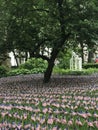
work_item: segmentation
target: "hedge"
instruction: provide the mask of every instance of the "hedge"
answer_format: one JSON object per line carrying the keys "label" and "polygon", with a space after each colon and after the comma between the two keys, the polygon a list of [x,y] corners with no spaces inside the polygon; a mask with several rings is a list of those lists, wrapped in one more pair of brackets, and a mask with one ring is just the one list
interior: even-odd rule
{"label": "hedge", "polygon": [[86,63],[88,64],[83,64],[83,68],[85,69],[92,68],[98,68],[98,63]]}

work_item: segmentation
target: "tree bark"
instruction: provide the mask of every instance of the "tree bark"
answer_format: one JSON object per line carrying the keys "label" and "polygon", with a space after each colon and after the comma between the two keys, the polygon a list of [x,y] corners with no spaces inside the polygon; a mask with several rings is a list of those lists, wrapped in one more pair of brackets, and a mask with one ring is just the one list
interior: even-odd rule
{"label": "tree bark", "polygon": [[51,61],[48,63],[48,66],[45,73],[44,74],[44,83],[48,83],[50,80],[51,75],[53,70],[54,65],[54,61],[49,60]]}
{"label": "tree bark", "polygon": [[92,61],[93,56],[93,52],[91,48],[88,53],[88,63],[91,63]]}
{"label": "tree bark", "polygon": [[56,60],[57,56],[64,46],[65,41],[66,41],[70,34],[69,32],[66,36],[65,33],[65,29],[64,16],[65,14],[63,12],[63,0],[57,0],[59,14],[59,18],[60,28],[60,40],[56,45],[56,47],[55,45],[51,54],[50,60],[48,62],[48,66],[45,73],[44,74],[44,83],[48,83],[50,80],[51,74],[52,76],[52,71],[54,66],[55,58]]}
{"label": "tree bark", "polygon": [[54,48],[53,52],[52,50],[52,55],[49,61],[48,62],[48,66],[44,74],[44,83],[48,83],[50,80],[50,78],[52,74],[53,68],[55,64],[54,63],[57,56],[59,52],[59,50]]}
{"label": "tree bark", "polygon": [[90,43],[88,46],[88,63],[91,63],[93,58],[94,52],[94,48],[93,50],[94,46],[93,43]]}
{"label": "tree bark", "polygon": [[19,50],[18,54],[19,58],[19,66],[21,63],[21,52]]}
{"label": "tree bark", "polygon": [[25,63],[28,59],[28,52],[26,50],[25,55]]}
{"label": "tree bark", "polygon": [[84,54],[83,47],[84,49],[83,43],[80,43],[81,47],[81,51],[82,63],[84,63]]}

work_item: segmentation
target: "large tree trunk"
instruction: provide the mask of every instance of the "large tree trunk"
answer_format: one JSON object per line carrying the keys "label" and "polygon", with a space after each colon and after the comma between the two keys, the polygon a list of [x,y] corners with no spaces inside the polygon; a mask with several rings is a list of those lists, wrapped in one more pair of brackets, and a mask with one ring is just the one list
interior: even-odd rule
{"label": "large tree trunk", "polygon": [[44,75],[44,83],[45,83],[49,82],[52,72],[54,66],[54,62],[57,57],[58,53],[61,51],[64,46],[65,41],[66,41],[70,34],[69,32],[66,36],[65,32],[65,28],[64,15],[65,15],[63,11],[63,0],[57,0],[58,9],[59,13],[59,17],[60,29],[60,41],[56,44],[55,42],[56,47],[55,45],[51,54],[50,60],[48,62],[48,66]]}
{"label": "large tree trunk", "polygon": [[53,68],[55,64],[54,63],[57,56],[60,50],[58,48],[54,48],[52,52],[52,54],[50,60],[48,62],[48,66],[44,74],[44,83],[48,83],[52,74]]}
{"label": "large tree trunk", "polygon": [[53,70],[54,65],[54,61],[49,60],[51,61],[48,62],[48,66],[45,73],[44,74],[44,83],[48,83],[50,80],[51,75]]}

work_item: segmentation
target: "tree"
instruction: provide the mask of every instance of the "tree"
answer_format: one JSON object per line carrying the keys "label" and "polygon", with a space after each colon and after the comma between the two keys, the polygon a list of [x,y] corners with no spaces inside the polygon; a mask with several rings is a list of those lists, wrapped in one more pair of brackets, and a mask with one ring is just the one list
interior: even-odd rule
{"label": "tree", "polygon": [[[42,0],[34,1],[30,0],[26,1],[21,0],[21,1],[17,0],[8,0],[7,2],[9,1],[8,6],[8,13],[9,19],[7,20],[9,27],[8,25],[7,32],[6,45],[11,47],[9,49],[11,52],[15,49],[20,50],[18,51],[29,52],[31,57],[41,58],[48,61],[48,66],[44,75],[44,82],[48,82],[50,79],[52,72],[54,66],[55,60],[60,52],[65,50],[65,47],[69,46],[71,40],[72,41],[78,41],[73,45],[77,46],[80,42],[82,46],[83,42],[88,43],[87,40],[90,36],[90,43],[96,32],[95,29],[92,33],[93,27],[92,20],[94,21],[95,21],[95,16],[92,15],[97,13],[97,4],[98,4],[97,0],[86,0],[88,1],[81,0],[83,1],[77,0]],[[45,55],[46,49],[46,47],[51,48],[51,52],[50,56]],[[91,21],[91,16],[89,15],[89,11],[91,11],[92,17]],[[93,8],[89,8],[92,7],[93,5]]]}
{"label": "tree", "polygon": [[10,67],[10,58],[8,56],[8,52],[7,54],[8,47],[6,43],[7,33],[8,21],[7,23],[8,17],[8,15],[6,3],[4,0],[0,0],[0,65],[3,65],[7,67]]}
{"label": "tree", "polygon": [[96,42],[98,39],[98,21],[97,17],[98,9],[98,2],[96,0],[93,0],[89,1],[85,1],[87,2],[82,1],[82,3],[79,1],[77,1],[77,5],[80,5],[78,6],[79,14],[78,12],[79,18],[78,23],[75,27],[76,33],[76,39],[79,43],[81,47],[81,55],[84,63],[83,48],[85,47],[85,43],[87,45],[88,53],[88,62],[91,62],[93,57],[94,49],[93,49],[97,42]]}
{"label": "tree", "polygon": [[[29,3],[28,7],[24,5],[27,5],[27,3],[23,2],[21,6],[21,2],[12,12],[10,22],[11,23],[8,29],[8,34],[7,41],[10,45],[12,42],[12,46],[16,49],[18,49],[22,51],[29,51],[31,57],[35,57],[39,58],[40,57],[48,61],[48,66],[45,73],[44,78],[44,82],[48,82],[50,78],[52,71],[52,70],[54,66],[54,62],[58,54],[63,47],[65,42],[69,36],[69,32],[65,33],[64,17],[63,8],[63,1],[57,0],[59,1],[55,1],[52,6],[47,6],[48,2],[46,3],[44,7],[43,8],[43,4],[39,2],[38,7],[34,5],[37,3],[33,3],[33,5]],[[45,46],[52,47],[52,50],[50,58],[44,55],[41,55],[40,52],[40,48],[42,47]],[[53,19],[53,12],[56,14],[57,12],[57,15],[55,19]],[[51,7],[54,6],[55,6],[54,10],[52,13],[51,11]],[[21,9],[20,8],[18,8],[22,6],[23,7],[22,9],[23,13],[20,13]],[[55,35],[56,33],[57,30],[58,32],[57,36]],[[37,21],[39,20],[40,17],[41,22]],[[36,17],[34,17],[32,19],[32,15]],[[52,30],[52,36],[50,33]],[[17,2],[15,5],[16,5],[19,3]],[[52,26],[52,25],[54,25],[53,29]],[[14,13],[15,15],[12,14]],[[29,2],[31,2],[30,0]],[[49,2],[51,2],[50,0]],[[12,3],[13,5],[13,2]]]}

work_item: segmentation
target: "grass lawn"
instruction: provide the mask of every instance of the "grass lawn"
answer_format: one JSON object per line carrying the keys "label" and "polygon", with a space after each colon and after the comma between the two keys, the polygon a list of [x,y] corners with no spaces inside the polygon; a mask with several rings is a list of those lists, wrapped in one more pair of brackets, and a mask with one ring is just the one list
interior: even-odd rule
{"label": "grass lawn", "polygon": [[40,88],[40,86],[30,87],[26,87],[26,90],[24,85],[21,89],[21,87],[18,87],[14,88],[14,86],[10,87],[8,86],[4,88],[4,87],[0,86],[0,128],[1,128],[5,130],[97,130],[98,128],[98,88],[97,86],[87,87],[58,87],[54,86],[54,88],[50,87],[44,87]]}

